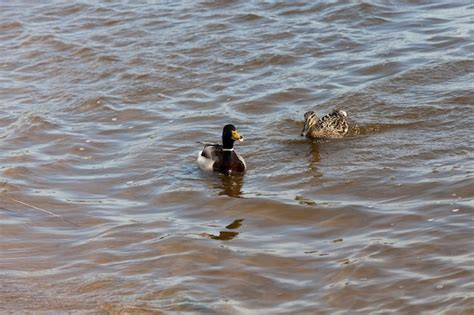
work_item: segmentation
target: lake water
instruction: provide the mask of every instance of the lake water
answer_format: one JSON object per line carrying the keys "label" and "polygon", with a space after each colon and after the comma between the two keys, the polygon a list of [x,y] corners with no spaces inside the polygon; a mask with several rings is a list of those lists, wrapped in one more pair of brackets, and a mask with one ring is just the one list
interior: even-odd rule
{"label": "lake water", "polygon": [[[222,1],[37,1],[0,2],[0,313],[161,314],[177,313],[216,314],[474,314],[474,6],[472,1]],[[220,141],[223,125],[233,123],[246,140],[235,148],[246,160],[249,169],[244,177],[225,177],[201,172],[195,161],[201,146],[195,141]],[[346,110],[354,128],[345,139],[312,142],[300,136],[304,112],[314,109],[320,116],[335,108]]]}

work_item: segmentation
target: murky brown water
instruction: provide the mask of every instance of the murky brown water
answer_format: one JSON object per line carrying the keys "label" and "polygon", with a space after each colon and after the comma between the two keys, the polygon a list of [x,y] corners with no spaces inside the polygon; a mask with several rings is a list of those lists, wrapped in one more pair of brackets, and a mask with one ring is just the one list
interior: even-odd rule
{"label": "murky brown water", "polygon": [[[474,111],[474,7],[471,1],[379,1],[331,2],[223,1],[131,1],[122,3],[85,1],[74,5],[66,1],[0,3],[0,313],[47,313],[122,314],[129,313],[276,314],[354,314],[381,313],[474,314],[474,158],[473,141]],[[195,163],[200,141],[216,141],[225,123],[234,123],[247,140],[236,148],[245,157],[250,170],[242,179],[204,175]],[[346,110],[356,127],[347,139],[313,143],[300,137],[303,113],[310,109],[322,114],[336,107]]]}

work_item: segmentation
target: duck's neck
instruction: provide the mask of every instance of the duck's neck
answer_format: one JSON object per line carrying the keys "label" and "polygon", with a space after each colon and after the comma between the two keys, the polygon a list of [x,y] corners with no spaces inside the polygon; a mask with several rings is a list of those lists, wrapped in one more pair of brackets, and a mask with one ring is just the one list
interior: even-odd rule
{"label": "duck's neck", "polygon": [[318,138],[326,136],[324,130],[321,129],[316,127],[317,126],[313,126],[308,133],[307,137],[308,136],[310,138]]}
{"label": "duck's neck", "polygon": [[225,149],[224,152],[231,152],[231,149],[233,149],[234,141],[233,139],[225,138],[222,139],[223,143],[223,149]]}
{"label": "duck's neck", "polygon": [[230,139],[224,139],[223,137],[223,155],[222,168],[226,170],[228,170],[230,167],[232,156],[234,140]]}

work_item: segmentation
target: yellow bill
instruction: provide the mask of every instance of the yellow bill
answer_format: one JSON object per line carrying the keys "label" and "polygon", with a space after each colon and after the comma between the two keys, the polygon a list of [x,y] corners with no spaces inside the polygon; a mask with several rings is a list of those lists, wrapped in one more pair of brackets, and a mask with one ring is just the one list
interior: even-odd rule
{"label": "yellow bill", "polygon": [[243,141],[243,137],[235,130],[233,130],[232,133],[232,139],[238,141]]}

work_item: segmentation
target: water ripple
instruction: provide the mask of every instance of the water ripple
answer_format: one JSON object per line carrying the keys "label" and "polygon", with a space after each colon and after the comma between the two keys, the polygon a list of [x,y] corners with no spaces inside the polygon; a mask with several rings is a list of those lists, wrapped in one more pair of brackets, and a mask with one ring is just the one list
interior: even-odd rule
{"label": "water ripple", "polygon": [[[313,314],[393,312],[398,313],[468,313],[472,308],[472,238],[474,170],[472,142],[474,61],[472,57],[472,5],[465,2],[274,2],[224,1],[153,1],[122,3],[96,2],[72,3],[49,1],[32,6],[22,2],[0,4],[0,257],[1,298],[0,312],[149,313],[286,313]],[[247,140],[235,147],[245,158],[250,169],[244,177],[214,176],[202,173],[194,163],[202,141],[220,141],[222,126],[232,122]],[[346,110],[352,127],[347,138],[312,142],[299,136],[305,111],[314,110],[320,116],[336,108]]]}

